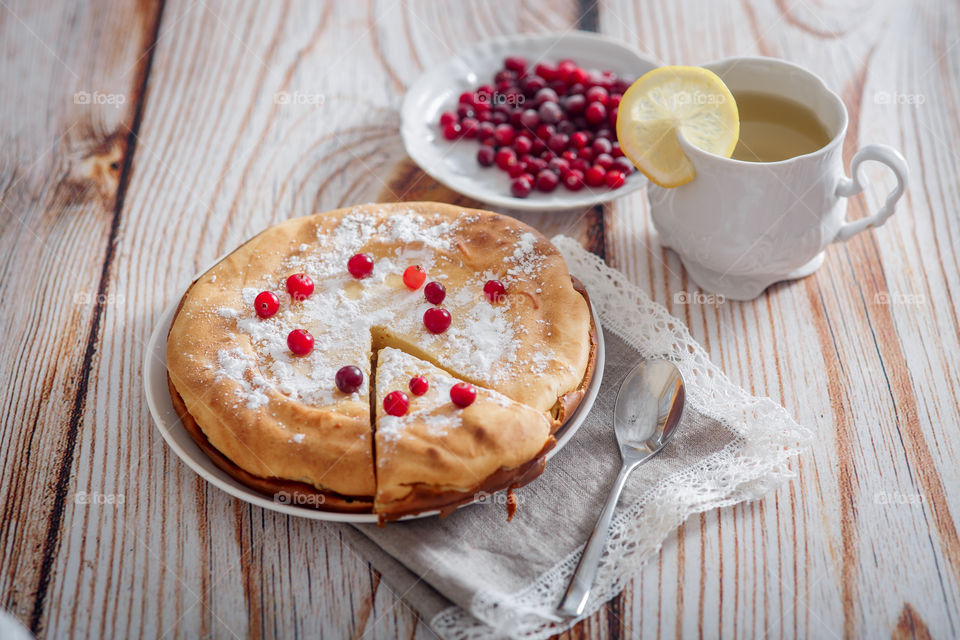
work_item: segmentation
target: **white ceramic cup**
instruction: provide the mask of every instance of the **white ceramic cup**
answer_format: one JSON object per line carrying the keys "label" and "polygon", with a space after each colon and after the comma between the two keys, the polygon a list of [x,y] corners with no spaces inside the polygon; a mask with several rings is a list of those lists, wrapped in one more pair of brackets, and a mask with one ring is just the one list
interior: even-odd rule
{"label": "white ceramic cup", "polygon": [[[885,223],[907,186],[908,172],[905,160],[897,151],[884,145],[867,145],[854,154],[848,179],[842,168],[842,148],[849,118],[844,103],[817,75],[794,64],[772,58],[738,57],[703,65],[718,74],[733,93],[748,91],[771,93],[810,107],[832,135],[829,143],[817,151],[778,162],[759,163],[723,158],[698,149],[679,136],[680,144],[697,171],[694,180],[672,190],[650,185],[649,194],[653,221],[664,244],[678,253],[691,278],[703,289],[735,300],[754,299],[774,282],[808,276],[822,264],[826,245],[845,240],[862,231]],[[864,190],[857,173],[862,162],[878,161],[891,168],[898,182],[876,214],[851,222],[845,219],[848,198]]]}

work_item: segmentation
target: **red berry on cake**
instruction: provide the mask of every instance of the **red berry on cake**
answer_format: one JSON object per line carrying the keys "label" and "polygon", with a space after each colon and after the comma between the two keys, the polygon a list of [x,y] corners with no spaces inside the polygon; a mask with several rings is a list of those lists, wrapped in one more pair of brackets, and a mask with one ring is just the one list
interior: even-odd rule
{"label": "red berry on cake", "polygon": [[312,350],[314,345],[314,338],[310,333],[302,329],[297,329],[292,331],[288,334],[287,341],[288,346],[295,355],[301,356],[309,354]]}
{"label": "red berry on cake", "polygon": [[413,265],[406,269],[403,274],[403,282],[409,289],[414,290],[419,289],[424,282],[426,277],[426,273],[420,265]]}
{"label": "red berry on cake", "polygon": [[254,305],[257,315],[262,318],[267,318],[272,316],[278,311],[279,305],[279,299],[272,291],[263,291],[255,297]]}
{"label": "red berry on cake", "polygon": [[443,333],[448,328],[451,323],[451,315],[446,309],[435,307],[429,309],[424,313],[423,320],[425,327],[432,333],[436,334]]}
{"label": "red berry on cake", "polygon": [[348,261],[347,267],[350,274],[356,278],[361,279],[369,276],[373,272],[374,262],[372,257],[367,254],[359,253],[351,257]]}
{"label": "red berry on cake", "polygon": [[462,382],[454,385],[450,390],[450,397],[452,402],[459,407],[464,408],[472,404],[476,398],[476,391],[474,387],[467,383]]}
{"label": "red berry on cake", "polygon": [[505,299],[506,289],[504,285],[499,280],[490,280],[485,283],[483,290],[486,297],[492,303],[496,303]]}
{"label": "red berry on cake", "polygon": [[417,396],[422,396],[429,390],[429,382],[424,376],[417,376],[410,379],[409,384],[410,391]]}
{"label": "red berry on cake", "polygon": [[314,283],[310,277],[303,273],[297,273],[288,277],[286,281],[286,289],[293,299],[299,301],[303,301],[313,293],[314,289]]}
{"label": "red berry on cake", "polygon": [[406,394],[401,391],[390,391],[384,398],[383,403],[384,410],[390,415],[399,417],[405,415],[409,407],[409,400]]}
{"label": "red berry on cake", "polygon": [[339,369],[335,376],[335,381],[336,385],[340,391],[346,394],[350,394],[356,392],[362,385],[364,378],[362,371],[357,367],[350,364]]}
{"label": "red berry on cake", "polygon": [[424,289],[424,295],[428,302],[435,305],[441,304],[445,298],[446,293],[445,288],[440,282],[432,281],[426,285]]}

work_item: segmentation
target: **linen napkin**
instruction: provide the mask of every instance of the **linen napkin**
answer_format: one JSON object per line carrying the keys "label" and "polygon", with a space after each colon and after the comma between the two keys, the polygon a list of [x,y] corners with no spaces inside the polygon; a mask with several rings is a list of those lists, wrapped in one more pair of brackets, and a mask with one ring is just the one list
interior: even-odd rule
{"label": "linen napkin", "polygon": [[613,411],[617,390],[626,373],[642,358],[665,357],[677,362],[686,381],[687,405],[681,425],[669,446],[630,477],[610,530],[610,537],[585,615],[589,615],[618,593],[677,526],[693,513],[758,498],[792,476],[787,463],[809,441],[809,431],[797,425],[784,409],[768,398],[754,398],[728,380],[691,337],[685,326],[624,277],[569,238],[557,235],[552,241],[563,253],[572,274],[583,282],[600,317],[606,349],[602,384],[592,411],[568,445],[549,461],[543,475],[515,493],[519,509],[511,522],[506,522],[505,500],[501,493],[442,518],[430,518],[389,524],[385,527],[339,525],[344,539],[368,560],[388,584],[441,638],[547,637],[571,626],[577,619],[560,619],[554,613],[619,468],[619,455],[613,431]]}

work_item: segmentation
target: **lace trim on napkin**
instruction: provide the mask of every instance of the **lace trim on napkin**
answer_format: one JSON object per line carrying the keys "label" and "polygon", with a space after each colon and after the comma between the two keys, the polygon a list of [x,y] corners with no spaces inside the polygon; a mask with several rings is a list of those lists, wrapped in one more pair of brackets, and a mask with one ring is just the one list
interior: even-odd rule
{"label": "lace trim on napkin", "polygon": [[[606,331],[615,332],[645,357],[666,357],[678,363],[687,384],[687,401],[703,414],[718,421],[735,436],[728,445],[693,466],[668,477],[617,514],[611,526],[609,542],[584,617],[591,615],[605,602],[616,595],[637,572],[642,562],[659,550],[663,540],[692,514],[759,498],[794,476],[787,463],[810,441],[811,433],[792,419],[785,409],[770,399],[753,397],[729,380],[691,336],[687,328],[618,271],[610,268],[573,239],[560,235],[551,240],[563,254],[571,273],[583,282]],[[442,638],[473,639],[508,636],[531,639],[545,638],[570,627],[577,620],[561,620],[552,614],[579,559],[582,547],[559,562],[530,586],[514,594],[477,592],[469,612],[454,606],[439,613],[428,623]]]}

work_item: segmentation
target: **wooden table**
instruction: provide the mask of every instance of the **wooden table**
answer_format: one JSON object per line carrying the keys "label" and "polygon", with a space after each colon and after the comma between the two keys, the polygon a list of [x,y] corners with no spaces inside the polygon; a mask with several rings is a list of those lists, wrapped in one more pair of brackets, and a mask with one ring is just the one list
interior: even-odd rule
{"label": "wooden table", "polygon": [[[823,269],[799,283],[775,286],[753,303],[698,304],[693,286],[675,255],[659,247],[642,192],[591,211],[523,216],[547,233],[571,233],[677,314],[732,378],[756,394],[772,396],[817,434],[814,449],[796,461],[797,480],[762,501],[692,517],[615,600],[571,631],[569,636],[954,636],[960,635],[960,493],[959,182],[960,8],[956,3],[816,3],[812,0],[721,2],[448,2],[395,0],[296,4],[198,1],[57,3],[2,0],[0,6],[2,144],[0,155],[2,443],[0,447],[2,606],[47,637],[230,636],[433,636],[431,632],[330,528],[252,507],[208,486],[168,451],[151,422],[141,385],[144,345],[162,308],[178,297],[194,272],[256,231],[285,218],[382,197],[452,197],[407,162],[398,135],[398,108],[405,90],[424,68],[474,41],[507,33],[592,29],[622,40],[666,63],[699,63],[737,53],[778,56],[809,66],[842,95],[852,114],[845,159],[863,142],[884,142],[902,150],[914,173],[902,207],[886,226],[829,249]],[[889,173],[870,166],[868,193],[852,201],[851,216],[875,209],[893,183]]]}

